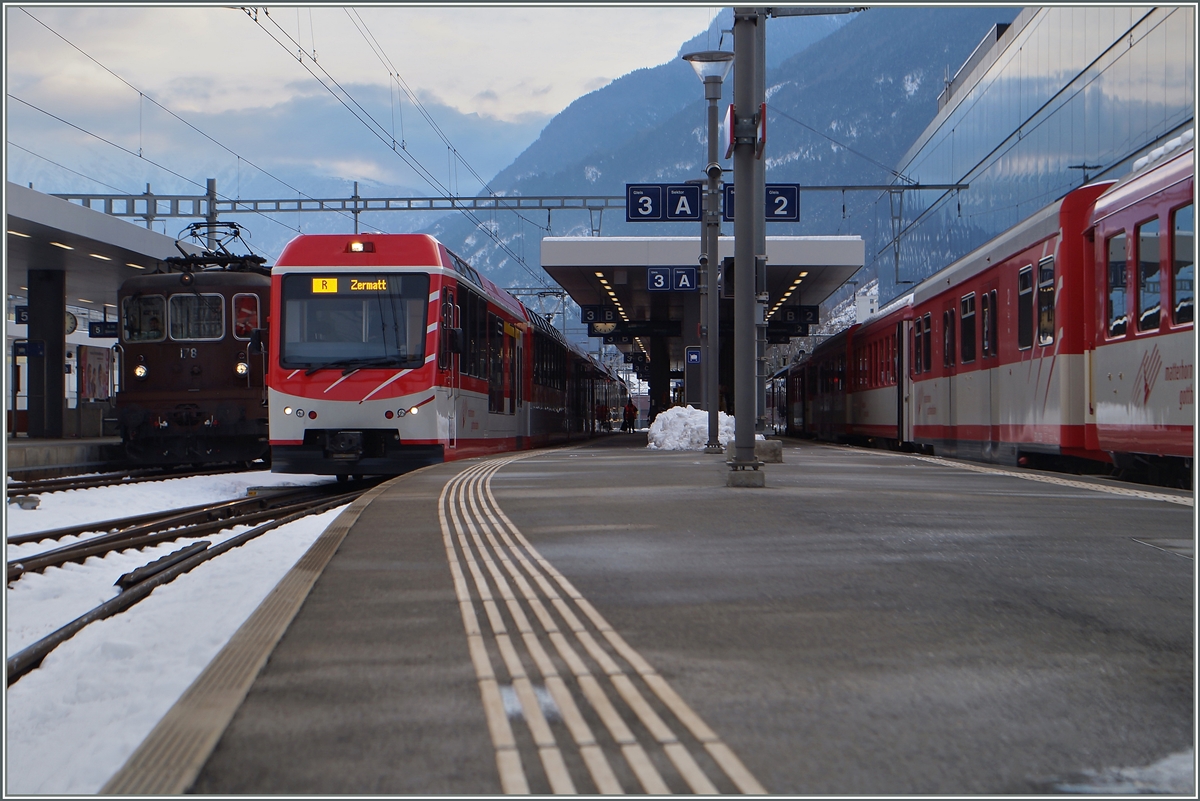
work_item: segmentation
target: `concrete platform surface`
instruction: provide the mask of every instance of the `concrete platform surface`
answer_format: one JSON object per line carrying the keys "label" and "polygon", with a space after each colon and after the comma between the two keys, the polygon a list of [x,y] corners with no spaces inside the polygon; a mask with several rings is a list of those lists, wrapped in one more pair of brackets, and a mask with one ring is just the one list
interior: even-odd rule
{"label": "concrete platform surface", "polygon": [[201,794],[495,794],[503,792],[669,792],[881,795],[1044,793],[1081,771],[1144,765],[1193,747],[1193,497],[1185,493],[885,452],[786,442],[782,464],[765,465],[765,488],[727,488],[724,455],[646,450],[644,435],[615,434],[582,446],[435,466],[391,481],[354,519],[189,788]]}
{"label": "concrete platform surface", "polygon": [[109,463],[120,458],[121,438],[117,437],[47,439],[34,439],[19,437],[8,437],[6,441],[6,468],[8,473],[17,473],[19,477],[22,472],[68,470],[101,470]]}

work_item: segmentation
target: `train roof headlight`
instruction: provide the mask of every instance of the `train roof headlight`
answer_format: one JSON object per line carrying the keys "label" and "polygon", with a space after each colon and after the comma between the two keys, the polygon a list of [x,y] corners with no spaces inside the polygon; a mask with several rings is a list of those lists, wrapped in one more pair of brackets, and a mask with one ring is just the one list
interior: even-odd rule
{"label": "train roof headlight", "polygon": [[145,379],[148,374],[148,368],[143,364],[139,364],[135,366],[133,371],[136,378],[141,379]]}
{"label": "train roof headlight", "polygon": [[250,367],[248,363],[244,362],[238,362],[235,366],[235,373],[239,376],[247,376],[250,371]]}

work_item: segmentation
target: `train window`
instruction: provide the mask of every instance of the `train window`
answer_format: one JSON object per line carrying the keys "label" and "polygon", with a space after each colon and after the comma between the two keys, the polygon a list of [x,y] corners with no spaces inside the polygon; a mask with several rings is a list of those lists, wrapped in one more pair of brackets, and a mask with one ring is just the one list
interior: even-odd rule
{"label": "train window", "polygon": [[990,351],[993,356],[999,356],[999,339],[998,335],[999,329],[999,310],[997,298],[997,290],[993,289],[989,292],[992,311],[992,320],[990,340]]}
{"label": "train window", "polygon": [[1158,218],[1137,226],[1138,298],[1138,331],[1156,331],[1160,326],[1160,253],[1159,238],[1160,228]]}
{"label": "train window", "polygon": [[989,293],[985,292],[980,297],[981,333],[982,357],[986,358],[992,355],[991,343],[992,323],[991,299]]}
{"label": "train window", "polygon": [[190,293],[172,295],[168,301],[170,338],[174,340],[218,340],[224,337],[224,297],[218,294],[208,294]]}
{"label": "train window", "polygon": [[1108,336],[1113,338],[1125,335],[1127,322],[1126,303],[1126,286],[1127,246],[1125,233],[1108,238],[1106,249],[1107,304],[1107,328]]}
{"label": "train window", "polygon": [[910,366],[910,374],[916,375],[922,372],[922,342],[923,324],[922,320],[919,316],[914,322],[912,335],[911,350],[912,355]]}
{"label": "train window", "polygon": [[932,331],[931,314],[925,314],[924,319],[923,360],[923,372],[929,372],[932,370]]}
{"label": "train window", "polygon": [[964,364],[973,362],[975,358],[975,293],[971,293],[961,298],[960,317],[960,332],[961,360]]}
{"label": "train window", "polygon": [[1048,257],[1039,261],[1038,268],[1038,345],[1043,346],[1053,345],[1055,337],[1055,265],[1053,257]]}
{"label": "train window", "polygon": [[240,293],[233,296],[233,307],[234,321],[233,332],[236,339],[249,340],[253,329],[260,327],[259,318],[259,296],[252,294],[244,294]]}
{"label": "train window", "polygon": [[309,274],[284,275],[282,290],[282,338],[280,364],[284,367],[318,369],[338,366],[351,370],[365,362],[382,366],[419,367],[424,363],[429,287],[429,274],[375,273],[340,277],[331,285],[316,286],[318,281]]}
{"label": "train window", "polygon": [[954,365],[955,361],[955,338],[954,311],[948,308],[943,315],[943,366],[948,368]]}
{"label": "train window", "polygon": [[166,335],[164,321],[166,317],[165,298],[160,295],[126,297],[122,303],[123,338],[125,342],[151,342],[164,340]]}
{"label": "train window", "polygon": [[1018,271],[1018,308],[1017,331],[1018,348],[1022,350],[1031,348],[1033,343],[1033,265],[1028,265]]}
{"label": "train window", "polygon": [[1172,321],[1176,324],[1193,322],[1194,284],[1194,211],[1192,203],[1173,211],[1172,241],[1173,262],[1172,271]]}
{"label": "train window", "polygon": [[503,413],[504,393],[504,324],[502,319],[494,314],[488,313],[488,362],[489,366],[488,377],[489,396],[488,411],[495,413]]}
{"label": "train window", "polygon": [[453,361],[452,339],[454,326],[454,291],[448,287],[443,287],[442,292],[441,313],[439,323],[439,338],[438,365],[440,369],[447,370],[451,368]]}

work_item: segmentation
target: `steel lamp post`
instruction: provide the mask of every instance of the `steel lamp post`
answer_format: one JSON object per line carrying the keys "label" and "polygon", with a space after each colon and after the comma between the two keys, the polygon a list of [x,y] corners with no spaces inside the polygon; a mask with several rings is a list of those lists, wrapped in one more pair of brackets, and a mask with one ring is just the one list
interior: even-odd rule
{"label": "steel lamp post", "polygon": [[708,155],[705,173],[707,178],[700,262],[702,278],[701,284],[702,372],[704,382],[703,401],[708,414],[708,439],[704,453],[723,453],[719,441],[718,402],[719,388],[719,296],[716,285],[716,266],[718,259],[720,220],[719,203],[721,168],[718,159],[718,105],[722,92],[722,85],[733,63],[734,53],[725,51],[700,51],[683,56],[703,82],[708,108]]}

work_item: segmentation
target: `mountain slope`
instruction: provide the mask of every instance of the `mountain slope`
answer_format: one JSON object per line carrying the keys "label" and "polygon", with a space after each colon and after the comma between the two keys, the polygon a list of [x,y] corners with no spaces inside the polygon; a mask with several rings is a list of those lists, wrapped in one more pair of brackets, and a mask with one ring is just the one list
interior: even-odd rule
{"label": "mountain slope", "polygon": [[[768,112],[767,181],[816,185],[877,184],[889,182],[893,166],[934,117],[945,71],[955,72],[994,23],[1011,21],[1019,8],[878,8],[857,14],[841,25],[828,24],[834,17],[770,19],[767,24],[768,64],[774,51],[778,66],[768,68]],[[702,89],[686,63],[676,62],[636,72],[578,100],[548,124],[537,141],[492,181],[492,189],[510,195],[623,195],[625,183],[682,181],[697,178],[706,159],[706,118]],[[432,231],[503,285],[526,285],[542,276],[537,260],[540,235],[587,234],[590,221],[585,212],[555,212],[552,231],[534,213],[499,215],[485,223],[507,246],[502,249],[466,219],[447,217],[434,226]],[[768,234],[859,234],[868,239],[868,253],[872,253],[873,202],[878,193],[805,192],[801,224],[772,224]],[[611,213],[602,220],[605,235],[675,235],[694,232],[678,224],[626,223]],[[790,55],[772,44],[781,39],[804,46]],[[730,102],[732,80],[728,80],[722,104]],[[697,38],[682,48],[708,47]],[[517,265],[513,255],[522,255],[529,269]]]}

